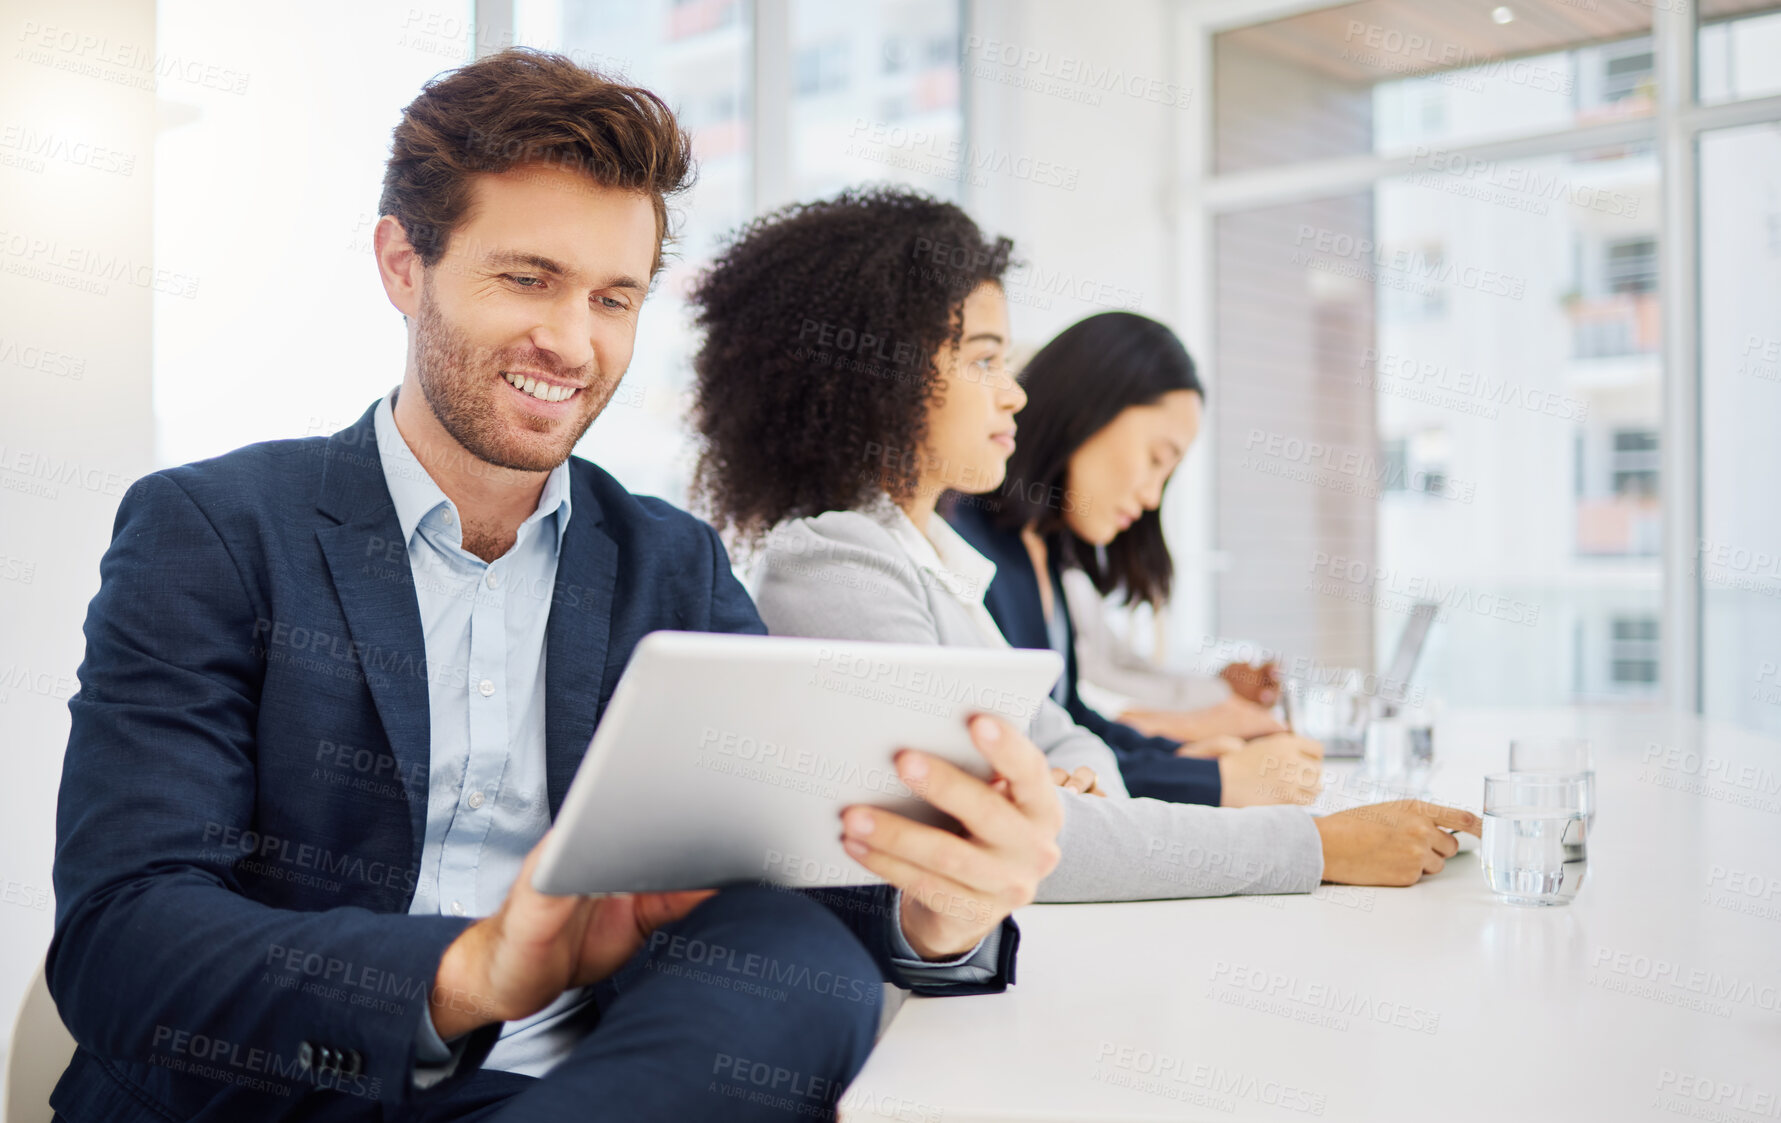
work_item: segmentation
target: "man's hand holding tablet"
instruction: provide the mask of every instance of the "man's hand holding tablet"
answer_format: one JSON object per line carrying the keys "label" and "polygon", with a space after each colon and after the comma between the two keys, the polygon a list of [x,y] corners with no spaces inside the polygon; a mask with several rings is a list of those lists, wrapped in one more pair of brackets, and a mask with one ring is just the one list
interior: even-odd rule
{"label": "man's hand holding tablet", "polygon": [[997,782],[985,782],[940,759],[910,748],[895,757],[899,777],[917,794],[959,822],[962,836],[882,809],[855,804],[842,812],[843,846],[861,864],[903,891],[901,922],[906,940],[926,959],[952,958],[971,949],[1013,911],[1033,901],[1039,882],[1055,868],[1061,855],[1056,840],[1062,826],[1062,806],[1044,756],[1025,736],[997,717],[978,713],[968,723],[973,742],[995,772]]}
{"label": "man's hand holding tablet", "polygon": [[654,929],[683,916],[716,891],[700,890],[597,897],[544,895],[532,887],[532,877],[549,833],[530,852],[500,909],[469,927],[446,949],[437,972],[430,1007],[436,1032],[446,1040],[498,1021],[515,1021],[541,1011],[565,991],[600,981],[624,964]]}
{"label": "man's hand holding tablet", "polygon": [[[897,773],[909,788],[959,823],[960,835],[882,809],[854,804],[841,813],[844,849],[866,867],[903,891],[901,926],[908,943],[926,959],[950,958],[969,951],[1016,909],[1032,902],[1039,883],[1058,863],[1062,808],[1044,756],[1031,741],[999,718],[978,713],[968,721],[972,740],[996,776],[988,783],[944,760],[910,748],[896,755]],[[600,981],[626,962],[655,928],[684,916],[715,891],[697,890],[588,897],[546,895],[531,886],[549,834],[530,853],[499,911],[467,928],[447,949],[438,971],[430,1009],[437,1032],[447,1040],[493,1022],[518,1020],[541,1010],[565,991]]]}

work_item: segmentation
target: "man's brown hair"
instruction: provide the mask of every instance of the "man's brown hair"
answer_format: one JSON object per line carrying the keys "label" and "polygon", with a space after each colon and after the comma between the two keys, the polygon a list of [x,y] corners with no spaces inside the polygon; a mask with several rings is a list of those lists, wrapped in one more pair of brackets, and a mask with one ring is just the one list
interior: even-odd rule
{"label": "man's brown hair", "polygon": [[690,140],[664,102],[650,91],[616,82],[559,54],[512,47],[433,78],[407,107],[395,129],[378,210],[399,220],[424,266],[433,267],[443,255],[451,233],[468,216],[473,176],[531,165],[557,166],[581,171],[597,184],[649,195],[655,211],[658,241],[651,273],[660,268],[668,227],[666,197],[689,187],[693,173]]}

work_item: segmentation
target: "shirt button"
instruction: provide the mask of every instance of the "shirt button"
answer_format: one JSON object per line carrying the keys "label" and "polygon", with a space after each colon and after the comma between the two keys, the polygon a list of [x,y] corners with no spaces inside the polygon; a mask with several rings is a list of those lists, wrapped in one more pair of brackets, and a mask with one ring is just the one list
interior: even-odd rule
{"label": "shirt button", "polygon": [[444,510],[442,517],[445,523],[450,524],[454,522],[454,516],[452,510],[448,508]]}
{"label": "shirt button", "polygon": [[458,901],[453,901],[449,907],[454,916],[464,916],[466,911],[462,903]]}
{"label": "shirt button", "polygon": [[479,791],[470,794],[467,801],[470,808],[474,809],[478,809],[484,804],[485,800],[484,794]]}
{"label": "shirt button", "polygon": [[492,680],[484,679],[479,683],[477,688],[480,694],[485,697],[491,696],[495,691],[495,686]]}
{"label": "shirt button", "polygon": [[487,572],[485,580],[488,588],[495,589],[499,586],[499,579],[495,571],[491,569]]}

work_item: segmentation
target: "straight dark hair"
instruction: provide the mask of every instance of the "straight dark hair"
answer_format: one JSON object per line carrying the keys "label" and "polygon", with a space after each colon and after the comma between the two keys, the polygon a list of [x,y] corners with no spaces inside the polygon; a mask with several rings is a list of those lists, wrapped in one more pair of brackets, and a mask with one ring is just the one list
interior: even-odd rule
{"label": "straight dark hair", "polygon": [[1169,392],[1187,390],[1206,396],[1192,359],[1175,333],[1155,320],[1129,312],[1107,312],[1077,322],[1049,342],[1027,363],[1020,378],[1029,400],[1018,416],[1019,436],[1000,491],[959,500],[983,506],[995,526],[1008,531],[1032,525],[1061,566],[1082,568],[1103,595],[1123,591],[1127,602],[1160,605],[1169,595],[1174,572],[1158,511],[1147,511],[1102,550],[1079,538],[1069,528],[1064,514],[1074,500],[1066,485],[1067,466],[1075,451],[1129,407],[1153,405]]}

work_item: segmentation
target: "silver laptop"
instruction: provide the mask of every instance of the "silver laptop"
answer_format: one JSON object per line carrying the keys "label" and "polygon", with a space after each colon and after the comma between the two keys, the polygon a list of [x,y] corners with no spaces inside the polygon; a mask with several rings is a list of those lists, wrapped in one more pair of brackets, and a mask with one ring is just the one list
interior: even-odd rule
{"label": "silver laptop", "polygon": [[1357,670],[1343,672],[1340,681],[1317,682],[1289,679],[1282,689],[1283,714],[1289,726],[1301,734],[1323,742],[1326,759],[1360,758],[1363,754],[1366,723],[1374,717],[1391,716],[1407,706],[1412,696],[1411,684],[1440,605],[1434,602],[1418,602],[1411,610],[1390,663],[1370,677]]}

